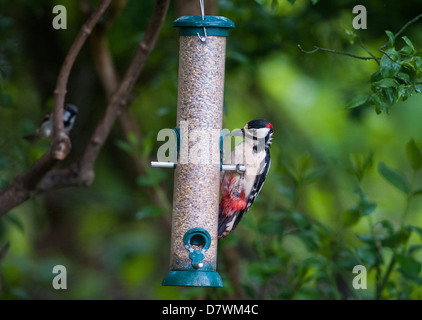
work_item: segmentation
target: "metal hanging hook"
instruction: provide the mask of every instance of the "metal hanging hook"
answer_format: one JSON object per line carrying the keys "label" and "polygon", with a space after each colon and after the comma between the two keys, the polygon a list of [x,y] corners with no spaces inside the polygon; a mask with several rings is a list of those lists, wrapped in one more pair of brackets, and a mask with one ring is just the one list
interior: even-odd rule
{"label": "metal hanging hook", "polygon": [[[203,42],[205,42],[207,38],[206,28],[204,27],[203,26],[204,36],[201,36],[198,32],[197,34],[198,38]],[[204,5],[204,0],[200,0],[200,6],[202,18],[202,20],[205,20]]]}
{"label": "metal hanging hook", "polygon": [[200,6],[202,18],[203,21],[205,19],[204,12],[204,0],[200,0]]}

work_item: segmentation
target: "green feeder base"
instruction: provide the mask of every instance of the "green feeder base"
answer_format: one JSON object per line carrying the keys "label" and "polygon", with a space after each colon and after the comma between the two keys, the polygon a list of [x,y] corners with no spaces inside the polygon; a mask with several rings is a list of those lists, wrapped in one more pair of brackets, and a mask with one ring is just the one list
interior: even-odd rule
{"label": "green feeder base", "polygon": [[162,283],[163,286],[182,286],[205,287],[223,287],[223,283],[221,278],[218,272],[204,271],[190,271],[174,270],[168,272]]}

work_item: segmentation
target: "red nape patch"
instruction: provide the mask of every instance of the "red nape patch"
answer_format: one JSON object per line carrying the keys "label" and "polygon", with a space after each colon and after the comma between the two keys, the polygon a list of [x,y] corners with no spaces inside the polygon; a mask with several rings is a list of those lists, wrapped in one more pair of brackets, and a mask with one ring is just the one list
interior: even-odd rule
{"label": "red nape patch", "polygon": [[273,127],[271,123],[268,123],[266,126],[266,128],[271,128],[269,129],[273,130]]}

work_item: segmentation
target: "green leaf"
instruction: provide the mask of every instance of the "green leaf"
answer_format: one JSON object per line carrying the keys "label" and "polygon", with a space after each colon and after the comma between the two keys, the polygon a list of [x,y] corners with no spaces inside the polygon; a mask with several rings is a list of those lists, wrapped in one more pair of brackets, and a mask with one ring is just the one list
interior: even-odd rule
{"label": "green leaf", "polygon": [[285,173],[293,180],[297,183],[298,183],[300,179],[299,178],[298,174],[297,174],[295,169],[289,164],[284,162],[284,163],[281,164],[281,166]]}
{"label": "green leaf", "polygon": [[364,104],[368,101],[369,97],[369,95],[365,94],[360,94],[355,97],[348,103],[347,104],[345,108],[348,109],[354,108],[360,106]]}
{"label": "green leaf", "polygon": [[410,82],[410,78],[409,74],[401,72],[396,76],[402,80],[404,80],[406,82]]}
{"label": "green leaf", "polygon": [[158,170],[149,170],[148,175],[138,177],[137,180],[138,185],[143,186],[154,186],[158,184],[158,183],[166,178],[166,174],[162,171]]}
{"label": "green leaf", "polygon": [[280,215],[278,214],[273,214],[275,213],[267,215],[265,217],[261,219],[259,225],[258,224],[258,229],[261,234],[270,235],[277,235],[283,234],[285,228],[281,225],[280,220]]}
{"label": "green leaf", "polygon": [[286,196],[288,200],[293,201],[294,201],[295,193],[294,189],[290,187],[286,186],[280,184],[277,188],[278,192],[279,192],[285,196]]}
{"label": "green leaf", "polygon": [[373,154],[374,153],[370,152],[365,159],[363,163],[362,170],[364,172],[365,172],[371,169],[373,165]]}
{"label": "green leaf", "polygon": [[412,48],[408,46],[405,46],[401,48],[399,52],[404,55],[408,55],[409,56],[413,54],[413,52]]}
{"label": "green leaf", "polygon": [[395,87],[399,85],[397,81],[395,79],[389,78],[385,78],[381,80],[376,82],[372,83],[372,86],[377,87],[384,88],[388,88]]}
{"label": "green leaf", "polygon": [[353,45],[357,36],[357,34],[356,34],[354,29],[345,28],[344,30],[346,34],[349,38],[349,43]]}
{"label": "green leaf", "polygon": [[413,170],[417,171],[421,169],[422,167],[422,155],[421,150],[413,138],[407,143],[406,148],[406,152],[408,160]]}
{"label": "green leaf", "polygon": [[[405,278],[411,281],[420,286],[422,285],[422,278],[418,276],[418,275],[414,273],[410,273],[405,270],[402,269],[404,268],[400,268],[399,270]],[[408,295],[403,297],[399,296],[399,299],[408,300],[410,300],[410,298]],[[401,292],[400,295],[405,295],[405,292]]]}
{"label": "green leaf", "polygon": [[371,266],[375,266],[377,262],[376,259],[376,248],[371,245],[365,245],[359,248],[358,248],[356,252],[358,257],[366,264],[368,264]]}
{"label": "green leaf", "polygon": [[376,93],[378,94],[372,94],[369,100],[370,103],[375,106],[375,110],[377,114],[379,114],[384,110],[388,110],[388,106],[385,102],[381,96],[381,93]]}
{"label": "green leaf", "polygon": [[302,242],[308,250],[313,251],[317,250],[319,242],[315,233],[311,231],[304,231],[297,235],[297,236]]}
{"label": "green leaf", "polygon": [[136,151],[134,150],[133,146],[128,143],[125,141],[119,139],[115,141],[116,146],[120,149],[132,155],[135,155]]}
{"label": "green leaf", "polygon": [[364,195],[361,199],[359,203],[359,208],[362,216],[367,216],[369,215],[376,209],[377,205],[375,202],[371,201],[367,195]]}
{"label": "green leaf", "polygon": [[11,213],[7,214],[5,216],[6,221],[8,221],[15,226],[22,232],[26,231],[25,230],[23,222],[18,218]]}
{"label": "green leaf", "polygon": [[422,195],[422,188],[418,188],[420,189],[416,189],[412,194],[412,196]]}
{"label": "green leaf", "polygon": [[395,38],[394,34],[390,31],[389,30],[385,30],[385,32],[389,40],[389,43],[393,46],[395,42]]}
{"label": "green leaf", "polygon": [[397,238],[399,242],[399,243],[406,244],[408,241],[410,237],[413,230],[412,231],[412,226],[408,226],[400,230],[396,233]]}
{"label": "green leaf", "polygon": [[134,147],[135,147],[139,146],[139,142],[136,136],[133,132],[129,132],[127,136],[128,143]]}
{"label": "green leaf", "polygon": [[[147,135],[149,136],[144,137],[142,143],[142,155],[146,157],[150,155],[153,148],[156,142],[156,138],[152,135]],[[140,148],[134,147],[135,153]]]}
{"label": "green leaf", "polygon": [[378,236],[374,238],[372,235],[368,234],[363,234],[361,235],[356,235],[356,236],[359,240],[368,244],[373,244],[377,242],[385,240],[384,239],[384,237],[382,237]]}
{"label": "green leaf", "polygon": [[[350,156],[350,159],[352,167],[352,172],[356,177],[359,181],[361,181],[365,175],[368,170],[370,170],[373,164],[373,154],[371,153],[366,156],[366,157],[363,155],[359,153],[355,153]],[[354,191],[360,195],[363,192],[356,192],[356,190]]]}
{"label": "green leaf", "polygon": [[402,239],[400,237],[399,233],[394,233],[394,234],[390,236],[380,240],[380,243],[381,241],[383,247],[396,248],[400,243]]}
{"label": "green leaf", "polygon": [[415,260],[412,256],[405,254],[396,254],[396,259],[402,270],[412,275],[417,275],[420,273],[421,269],[421,263]]}
{"label": "green leaf", "polygon": [[389,237],[394,236],[394,228],[390,221],[386,220],[382,220],[381,222],[380,220],[380,224],[384,227],[382,228],[386,229]]}
{"label": "green leaf", "polygon": [[415,62],[414,57],[411,59],[402,61],[401,64],[403,68],[404,66],[404,69],[416,70],[416,66]]}
{"label": "green leaf", "polygon": [[414,56],[416,57],[413,57],[413,59],[415,63],[416,69],[419,70],[420,73],[422,70],[422,57],[418,56]]}
{"label": "green leaf", "polygon": [[300,228],[301,229],[305,229],[309,227],[309,223],[307,219],[304,215],[299,212],[293,212],[290,217],[292,219],[296,226]]}
{"label": "green leaf", "polygon": [[306,174],[305,178],[304,179],[304,183],[310,183],[315,181],[324,176],[327,171],[327,168],[323,167],[319,167]]}
{"label": "green leaf", "polygon": [[305,172],[309,167],[311,163],[311,158],[309,154],[304,154],[299,158],[298,167],[298,171],[301,173]]}
{"label": "green leaf", "polygon": [[296,1],[297,0],[287,0],[292,4],[294,4]]}
{"label": "green leaf", "polygon": [[406,43],[409,48],[411,48],[411,53],[416,53],[415,47],[414,46],[410,39],[407,36],[403,36],[402,38]]}
{"label": "green leaf", "polygon": [[383,89],[383,92],[388,104],[391,105],[397,102],[396,97],[396,87],[389,87],[391,88],[387,88]]}
{"label": "green leaf", "polygon": [[409,248],[408,252],[410,253],[408,254],[411,254],[418,251],[422,249],[422,245],[411,245]]}
{"label": "green leaf", "polygon": [[406,228],[409,230],[413,231],[417,233],[422,240],[422,229],[421,227],[413,226],[407,226]]}
{"label": "green leaf", "polygon": [[356,208],[353,208],[346,210],[343,215],[343,223],[346,227],[350,227],[356,225],[359,221],[361,216],[360,212],[361,211]]}
{"label": "green leaf", "polygon": [[402,101],[406,101],[413,93],[414,90],[412,86],[402,86],[402,84],[399,88],[399,90],[402,90],[401,95],[401,97]]}
{"label": "green leaf", "polygon": [[407,94],[406,87],[404,85],[400,85],[397,89],[395,93],[395,101],[399,101],[401,99],[406,99],[407,97],[406,92]]}
{"label": "green leaf", "polygon": [[376,71],[378,72],[373,73],[370,78],[370,81],[371,83],[376,82],[384,78],[382,76],[380,72],[381,71]]}
{"label": "green leaf", "polygon": [[378,165],[378,169],[381,175],[391,184],[398,189],[406,194],[408,194],[410,190],[409,185],[404,176],[388,167],[382,162]]}
{"label": "green leaf", "polygon": [[156,217],[164,214],[164,210],[161,208],[155,205],[147,205],[142,208],[136,213],[136,217],[137,219],[141,219],[151,217]]}
{"label": "green leaf", "polygon": [[398,62],[399,58],[400,57],[398,52],[394,49],[390,49],[385,52],[387,53],[382,56],[380,63],[380,69],[381,75],[385,78],[391,78],[398,74],[401,68],[401,66]]}

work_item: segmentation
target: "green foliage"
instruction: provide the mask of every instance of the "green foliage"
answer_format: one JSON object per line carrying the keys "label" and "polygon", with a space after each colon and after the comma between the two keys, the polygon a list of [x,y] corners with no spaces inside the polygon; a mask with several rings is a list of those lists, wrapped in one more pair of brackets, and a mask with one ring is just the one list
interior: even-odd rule
{"label": "green foliage", "polygon": [[[365,156],[361,154],[354,154],[350,156],[349,164],[343,167],[357,183],[354,188],[354,192],[357,196],[356,204],[345,210],[341,216],[340,231],[313,219],[300,205],[306,197],[306,190],[316,183],[321,184],[321,176],[311,182],[306,179],[308,172],[319,171],[318,167],[311,169],[311,161],[308,156],[300,157],[295,164],[282,163],[279,191],[285,197],[287,205],[282,212],[274,212],[266,215],[259,224],[260,237],[255,245],[259,254],[258,260],[248,265],[247,272],[252,277],[254,285],[246,288],[251,297],[259,297],[262,291],[272,292],[271,299],[362,299],[360,293],[351,286],[350,270],[357,264],[365,265],[373,279],[372,299],[410,299],[412,293],[422,282],[421,263],[417,255],[422,246],[418,244],[408,245],[413,233],[422,239],[422,228],[414,225],[406,225],[405,221],[409,208],[409,204],[415,196],[413,189],[415,183],[409,184],[403,175],[388,167],[382,161],[378,167],[379,173],[385,180],[399,191],[406,194],[406,204],[401,217],[402,223],[398,229],[391,220],[383,219],[376,221],[373,215],[378,211],[377,216],[383,216],[378,205],[363,189],[363,181],[369,179],[374,157],[371,153]],[[406,145],[409,165],[415,175],[421,170],[420,159],[422,153],[416,142],[412,138]],[[340,234],[353,234],[360,241],[351,245]],[[356,233],[355,228],[366,220],[368,224],[367,233]],[[265,265],[259,261],[269,261]]]}
{"label": "green foliage", "polygon": [[346,109],[351,109],[357,107],[358,107],[364,104],[368,101],[369,97],[367,94],[359,94],[346,104]]}
{"label": "green foliage", "polygon": [[[313,5],[317,4],[319,0],[311,0],[311,2]],[[292,4],[294,4],[296,1],[297,0],[287,0]]]}
{"label": "green foliage", "polygon": [[347,169],[348,172],[356,177],[359,182],[363,180],[364,176],[368,173],[368,171],[372,169],[373,165],[373,153],[369,153],[369,154],[365,156],[359,153],[355,153],[350,156],[350,163],[351,165]]}
{"label": "green foliage", "polygon": [[[273,10],[276,10],[286,2],[286,0],[255,0],[255,2],[259,4],[260,5],[264,5],[268,7]],[[317,4],[319,0],[310,0],[310,2],[314,5],[316,5]],[[296,3],[296,0],[287,0],[292,5]]]}
{"label": "green foliage", "polygon": [[422,156],[421,149],[420,145],[416,143],[414,139],[412,139],[407,143],[406,147],[406,151],[408,160],[413,170],[417,171],[421,169],[422,167]]}
{"label": "green foliage", "polygon": [[[155,138],[159,130],[176,126],[178,36],[171,23],[176,16],[176,6],[171,6],[156,45],[134,90],[139,94],[129,109],[141,130],[140,135],[123,136],[116,125],[95,164],[95,182],[91,187],[61,189],[37,196],[0,218],[0,299],[417,299],[421,300],[422,222],[420,213],[422,206],[420,120],[422,116],[420,73],[421,23],[412,24],[396,38],[393,32],[385,31],[387,39],[380,39],[386,27],[396,31],[413,18],[416,1],[384,2],[369,1],[365,5],[371,15],[370,28],[357,32],[352,29],[352,5],[349,0],[315,1],[258,0],[250,1],[219,1],[221,15],[228,17],[237,23],[227,40],[224,128],[235,129],[255,118],[267,118],[275,127],[270,172],[258,198],[234,232],[219,242],[217,271],[221,274],[225,287],[220,289],[163,287],[160,283],[168,270],[173,174],[172,169],[153,169],[148,166],[160,144]],[[29,144],[21,137],[33,133],[44,114],[51,110],[57,74],[65,55],[84,20],[78,1],[66,3],[69,12],[68,29],[58,31],[51,29],[51,7],[57,2],[48,0],[7,2],[0,0],[2,7],[0,19],[0,188],[4,188],[48,149],[49,141]],[[81,111],[71,135],[73,153],[58,168],[65,167],[82,153],[105,106],[106,99],[94,67],[90,45],[85,45],[71,73],[66,99],[78,105]],[[130,0],[107,34],[114,64],[122,76],[148,24],[154,2]],[[329,54],[305,55],[296,48],[299,42],[305,49],[317,45],[349,52],[351,43],[358,43],[360,36],[372,51],[388,40],[378,64]],[[52,290],[52,266],[64,264],[68,271],[68,291]],[[353,267],[360,264],[368,270],[368,290],[357,290],[352,287]],[[388,118],[357,106],[373,104],[378,111],[389,111],[394,103],[398,111]],[[339,108],[350,96],[349,111]],[[372,93],[365,95],[370,74]],[[140,176],[135,169],[137,165],[145,170]]]}
{"label": "green foliage", "polygon": [[378,169],[382,176],[391,184],[406,194],[408,194],[410,189],[409,190],[409,185],[404,176],[388,167],[383,163],[380,163]]}
{"label": "green foliage", "polygon": [[379,70],[372,74],[371,79],[371,84],[372,94],[359,94],[346,105],[346,108],[354,108],[368,103],[374,107],[377,114],[384,112],[389,113],[392,106],[400,101],[405,101],[415,93],[421,93],[422,85],[422,57],[415,48],[410,39],[406,35],[400,38],[407,44],[402,46],[400,50],[396,49],[396,37],[392,32],[387,30],[386,33],[389,40],[385,46],[390,47],[384,51],[382,46],[379,50],[384,53],[379,62]]}

